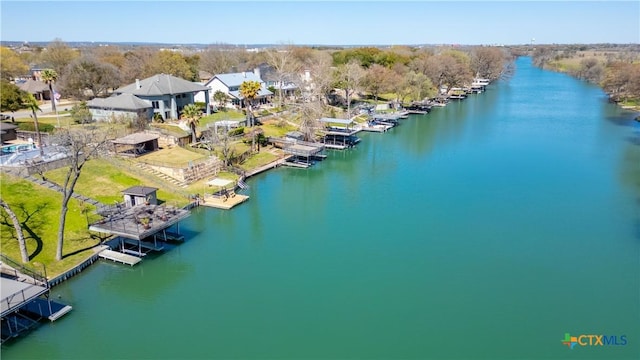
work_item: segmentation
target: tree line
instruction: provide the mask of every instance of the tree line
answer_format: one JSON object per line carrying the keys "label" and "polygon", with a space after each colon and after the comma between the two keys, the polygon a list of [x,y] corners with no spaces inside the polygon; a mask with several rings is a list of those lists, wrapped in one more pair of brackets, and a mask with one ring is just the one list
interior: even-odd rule
{"label": "tree line", "polygon": [[640,45],[615,45],[601,44],[599,45],[555,45],[537,46],[532,52],[533,63],[538,67],[565,72],[575,77],[598,85],[608,94],[611,101],[618,103],[640,104]]}
{"label": "tree line", "polygon": [[205,49],[183,48],[179,51],[148,46],[100,46],[72,48],[60,39],[56,39],[43,48],[33,47],[26,51],[16,51],[3,47],[0,74],[5,82],[28,74],[30,68],[36,66],[53,70],[57,76],[54,82],[57,90],[64,96],[81,100],[106,96],[113,89],[159,73],[169,74],[191,81],[200,81],[201,71],[212,75],[233,72],[250,71],[262,64],[267,64],[274,70],[272,75],[279,82],[303,83],[300,73],[306,69],[311,75],[316,89],[325,90],[324,97],[329,98],[331,90],[337,88],[345,92],[362,91],[370,93],[375,97],[382,93],[396,93],[399,98],[419,100],[427,96],[432,96],[441,88],[459,87],[469,83],[477,76],[494,80],[503,75],[512,56],[506,49],[495,47],[456,48],[452,47],[432,48],[401,46],[385,48],[366,47],[347,49],[334,49],[287,45],[279,46],[256,52],[249,52],[242,48],[213,46]]}

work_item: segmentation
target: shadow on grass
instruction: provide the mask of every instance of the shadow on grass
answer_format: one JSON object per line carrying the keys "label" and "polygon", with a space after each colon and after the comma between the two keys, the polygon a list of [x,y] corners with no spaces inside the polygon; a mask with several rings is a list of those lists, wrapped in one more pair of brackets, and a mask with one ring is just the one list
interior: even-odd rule
{"label": "shadow on grass", "polygon": [[[30,261],[34,259],[43,249],[43,242],[40,236],[37,235],[44,222],[43,218],[39,217],[33,217],[48,207],[48,203],[41,203],[36,205],[35,209],[31,210],[23,203],[20,203],[14,206],[22,213],[21,230],[26,233],[25,240],[32,239],[36,242],[36,248],[29,256]],[[18,237],[13,226],[13,224],[6,213],[7,212],[2,212],[2,219],[0,220],[0,224],[9,227],[11,230],[11,235],[13,239],[18,240]]]}
{"label": "shadow on grass", "polygon": [[92,240],[96,242],[95,244],[91,245],[89,245],[83,248],[77,249],[69,253],[63,255],[63,259],[73,256],[86,251],[94,248],[102,244],[107,238],[108,237],[102,237],[98,235],[92,234],[91,234],[89,238],[86,240]]}

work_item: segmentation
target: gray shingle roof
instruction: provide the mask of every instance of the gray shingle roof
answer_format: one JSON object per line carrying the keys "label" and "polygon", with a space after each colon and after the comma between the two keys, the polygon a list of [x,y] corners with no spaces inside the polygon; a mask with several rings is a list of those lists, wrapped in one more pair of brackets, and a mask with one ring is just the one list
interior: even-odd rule
{"label": "gray shingle roof", "polygon": [[130,195],[145,196],[153,193],[159,189],[154,187],[138,186],[134,186],[129,188],[122,191],[123,194]]}
{"label": "gray shingle roof", "polygon": [[113,96],[106,98],[96,98],[91,100],[87,102],[87,106],[91,108],[122,110],[136,110],[149,108],[153,107],[150,101],[141,99],[134,95],[130,94],[121,94],[119,95]]}
{"label": "gray shingle roof", "polygon": [[48,91],[49,89],[47,84],[41,81],[30,79],[29,79],[23,83],[17,85],[20,89],[26,92],[33,94],[42,93],[40,92]]}
{"label": "gray shingle roof", "polygon": [[132,145],[136,145],[144,143],[148,141],[151,141],[159,138],[159,136],[157,135],[145,133],[134,133],[123,137],[112,140],[112,143],[119,144]]}
{"label": "gray shingle roof", "polygon": [[171,75],[163,74],[158,74],[146,79],[140,80],[140,88],[137,88],[137,83],[129,84],[114,91],[117,93],[128,93],[143,96],[155,96],[179,94],[209,90],[209,88],[197,83],[185,80]]}

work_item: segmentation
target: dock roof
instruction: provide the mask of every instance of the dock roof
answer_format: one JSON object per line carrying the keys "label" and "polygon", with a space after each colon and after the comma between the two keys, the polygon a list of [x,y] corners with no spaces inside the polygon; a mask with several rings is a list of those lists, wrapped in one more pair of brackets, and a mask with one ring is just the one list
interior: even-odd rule
{"label": "dock roof", "polygon": [[122,193],[128,195],[141,196],[145,196],[153,193],[157,191],[159,189],[154,187],[138,186],[134,186],[129,188],[122,191]]}

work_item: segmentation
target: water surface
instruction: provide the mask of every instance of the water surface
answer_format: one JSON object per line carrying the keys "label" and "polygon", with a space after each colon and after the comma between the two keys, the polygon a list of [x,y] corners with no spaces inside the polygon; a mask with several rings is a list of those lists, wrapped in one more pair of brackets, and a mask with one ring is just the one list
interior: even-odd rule
{"label": "water surface", "polygon": [[[3,348],[5,359],[167,358],[410,359],[439,358],[461,359],[572,358],[630,359],[640,357],[640,169],[639,127],[632,115],[608,103],[601,90],[567,76],[534,68],[528,58],[519,58],[513,79],[492,85],[487,92],[421,116],[413,116],[386,134],[361,134],[362,142],[353,151],[329,152],[327,160],[307,170],[279,168],[249,180],[251,200],[231,211],[198,208],[182,227],[189,241],[133,268],[105,262],[90,267],[83,274],[54,289],[54,294],[75,307],[70,314]],[[560,343],[565,333],[627,336],[626,346],[568,348]]]}

